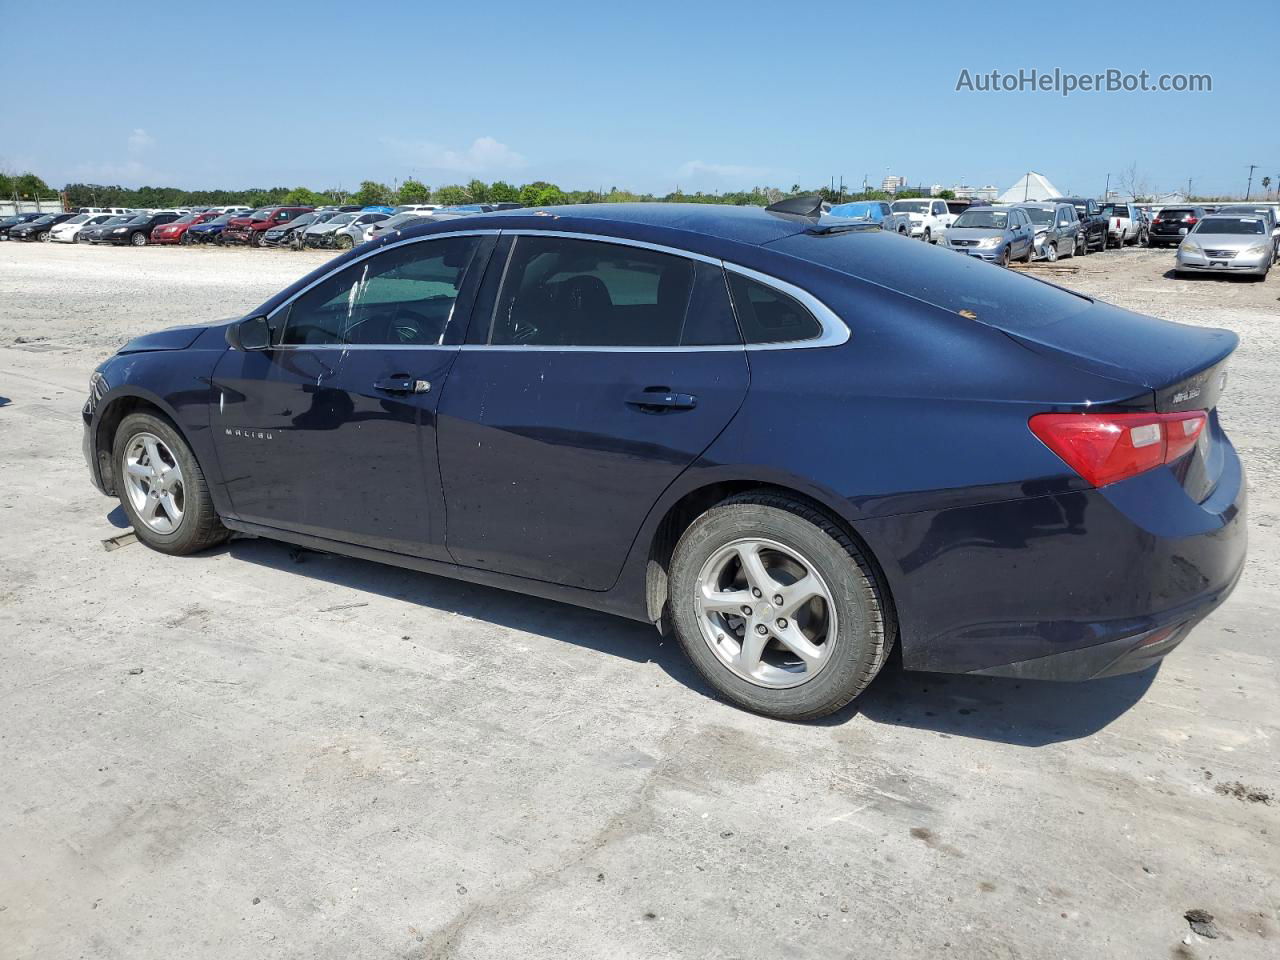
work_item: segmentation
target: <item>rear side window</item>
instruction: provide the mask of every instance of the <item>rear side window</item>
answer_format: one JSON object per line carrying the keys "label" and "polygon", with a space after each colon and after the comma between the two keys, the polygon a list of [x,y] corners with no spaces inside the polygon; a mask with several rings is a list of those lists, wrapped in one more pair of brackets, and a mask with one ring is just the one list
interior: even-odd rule
{"label": "rear side window", "polygon": [[815,317],[792,297],[760,282],[730,270],[728,275],[733,304],[745,342],[749,344],[772,344],[798,342],[813,339],[821,335],[822,329]]}
{"label": "rear side window", "polygon": [[373,344],[378,345],[432,345],[441,343],[463,278],[478,241],[476,237],[450,237],[399,246],[355,263],[324,280],[295,300],[287,310],[281,343],[289,345]]}
{"label": "rear side window", "polygon": [[583,347],[671,347],[726,342],[726,329],[732,327],[721,269],[660,251],[598,241],[557,237],[517,236],[514,242],[496,299],[488,343],[496,345]]}

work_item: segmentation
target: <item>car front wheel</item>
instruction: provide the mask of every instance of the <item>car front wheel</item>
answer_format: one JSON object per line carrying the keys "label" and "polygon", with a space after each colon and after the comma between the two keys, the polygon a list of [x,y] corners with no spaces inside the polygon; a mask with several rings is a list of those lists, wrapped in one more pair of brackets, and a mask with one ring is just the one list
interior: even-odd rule
{"label": "car front wheel", "polygon": [[669,613],[677,638],[700,673],[723,697],[746,709],[784,719],[813,719],[839,710],[865,689],[883,665],[893,644],[895,629],[876,576],[855,542],[836,524],[815,508],[783,496],[763,492],[732,497],[697,518],[678,540],[671,567]]}
{"label": "car front wheel", "polygon": [[226,540],[230,534],[216,514],[203,473],[186,443],[168,421],[150,413],[135,413],[124,417],[116,431],[111,457],[115,468],[115,490],[139,540],[160,552],[178,555],[194,553]]}
{"label": "car front wheel", "polygon": [[147,245],[147,238],[145,234],[141,232],[134,232],[130,238],[130,243],[134,246],[140,247]]}
{"label": "car front wheel", "polygon": [[1056,242],[1049,242],[1045,248],[1045,260],[1050,263],[1055,263],[1058,259],[1058,252]]}

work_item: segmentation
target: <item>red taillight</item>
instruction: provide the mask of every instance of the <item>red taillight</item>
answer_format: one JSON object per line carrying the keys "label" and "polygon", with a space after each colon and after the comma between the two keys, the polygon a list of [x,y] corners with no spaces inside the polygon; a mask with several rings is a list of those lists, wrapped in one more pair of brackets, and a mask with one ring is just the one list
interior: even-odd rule
{"label": "red taillight", "polygon": [[1155,223],[1161,223],[1162,219],[1158,216],[1157,216],[1153,218],[1152,222]]}
{"label": "red taillight", "polygon": [[1118,229],[1120,228],[1120,218],[1116,216],[1115,221],[1115,228]]}
{"label": "red taillight", "polygon": [[1029,426],[1035,435],[1092,486],[1101,487],[1177,460],[1194,447],[1207,422],[1207,414],[1201,411],[1182,413],[1072,414],[1041,414],[1030,417]]}
{"label": "red taillight", "polygon": [[1185,222],[1189,224],[1193,224],[1198,222],[1198,218],[1194,216],[1190,216],[1185,218]]}

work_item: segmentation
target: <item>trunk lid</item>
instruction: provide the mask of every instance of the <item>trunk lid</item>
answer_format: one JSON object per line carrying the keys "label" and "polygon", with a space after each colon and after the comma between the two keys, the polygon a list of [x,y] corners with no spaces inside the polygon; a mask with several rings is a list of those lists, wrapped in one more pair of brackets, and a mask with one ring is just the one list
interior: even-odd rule
{"label": "trunk lid", "polygon": [[1223,452],[1218,445],[1224,439],[1215,410],[1226,384],[1228,359],[1238,344],[1238,337],[1231,331],[1172,323],[1096,301],[1088,310],[1050,323],[991,323],[1027,349],[1083,370],[1134,386],[1134,406],[1159,412],[1208,411],[1209,420],[1196,447],[1171,467],[1190,497],[1199,502],[1210,496],[1223,467]]}

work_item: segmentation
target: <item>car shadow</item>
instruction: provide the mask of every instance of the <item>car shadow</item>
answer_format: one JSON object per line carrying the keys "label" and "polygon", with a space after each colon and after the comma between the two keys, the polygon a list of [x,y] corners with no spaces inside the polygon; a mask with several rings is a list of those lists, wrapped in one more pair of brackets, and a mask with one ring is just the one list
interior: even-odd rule
{"label": "car shadow", "polygon": [[1163,273],[1162,277],[1166,279],[1195,282],[1212,282],[1224,280],[1231,282],[1244,284],[1256,282],[1261,282],[1258,277],[1251,275],[1233,274],[1225,272],[1221,273],[1204,273],[1188,272],[1180,274],[1172,268]]}
{"label": "car shadow", "polygon": [[0,395],[0,407],[6,406],[11,402],[9,398]]}
{"label": "car shadow", "polygon": [[[1099,732],[1136,704],[1146,693],[1158,672],[1158,665],[1138,673],[1074,683],[906,671],[896,657],[850,707],[873,722],[916,728],[950,736],[1035,747],[1083,738]],[[830,719],[841,723],[840,713]]]}
{"label": "car shadow", "polygon": [[[873,722],[933,731],[950,736],[1035,747],[1082,738],[1101,730],[1134,705],[1150,687],[1159,667],[1135,674],[1080,683],[1065,683],[905,671],[896,653],[867,690],[849,706],[816,724],[842,725],[861,715]],[[674,638],[661,636],[649,625],[567,604],[374,562],[306,550],[266,539],[238,538],[221,548],[237,560],[308,577],[340,586],[547,637],[639,663],[652,662],[679,683],[708,698],[717,699],[716,693],[692,666]]]}
{"label": "car shadow", "polygon": [[456,614],[583,647],[639,663],[652,662],[678,682],[712,699],[716,694],[691,665],[674,638],[659,636],[652,626],[568,604],[422,572],[334,554],[320,553],[265,539],[236,539],[223,548],[235,559],[320,580],[350,589],[395,599],[439,611]]}

